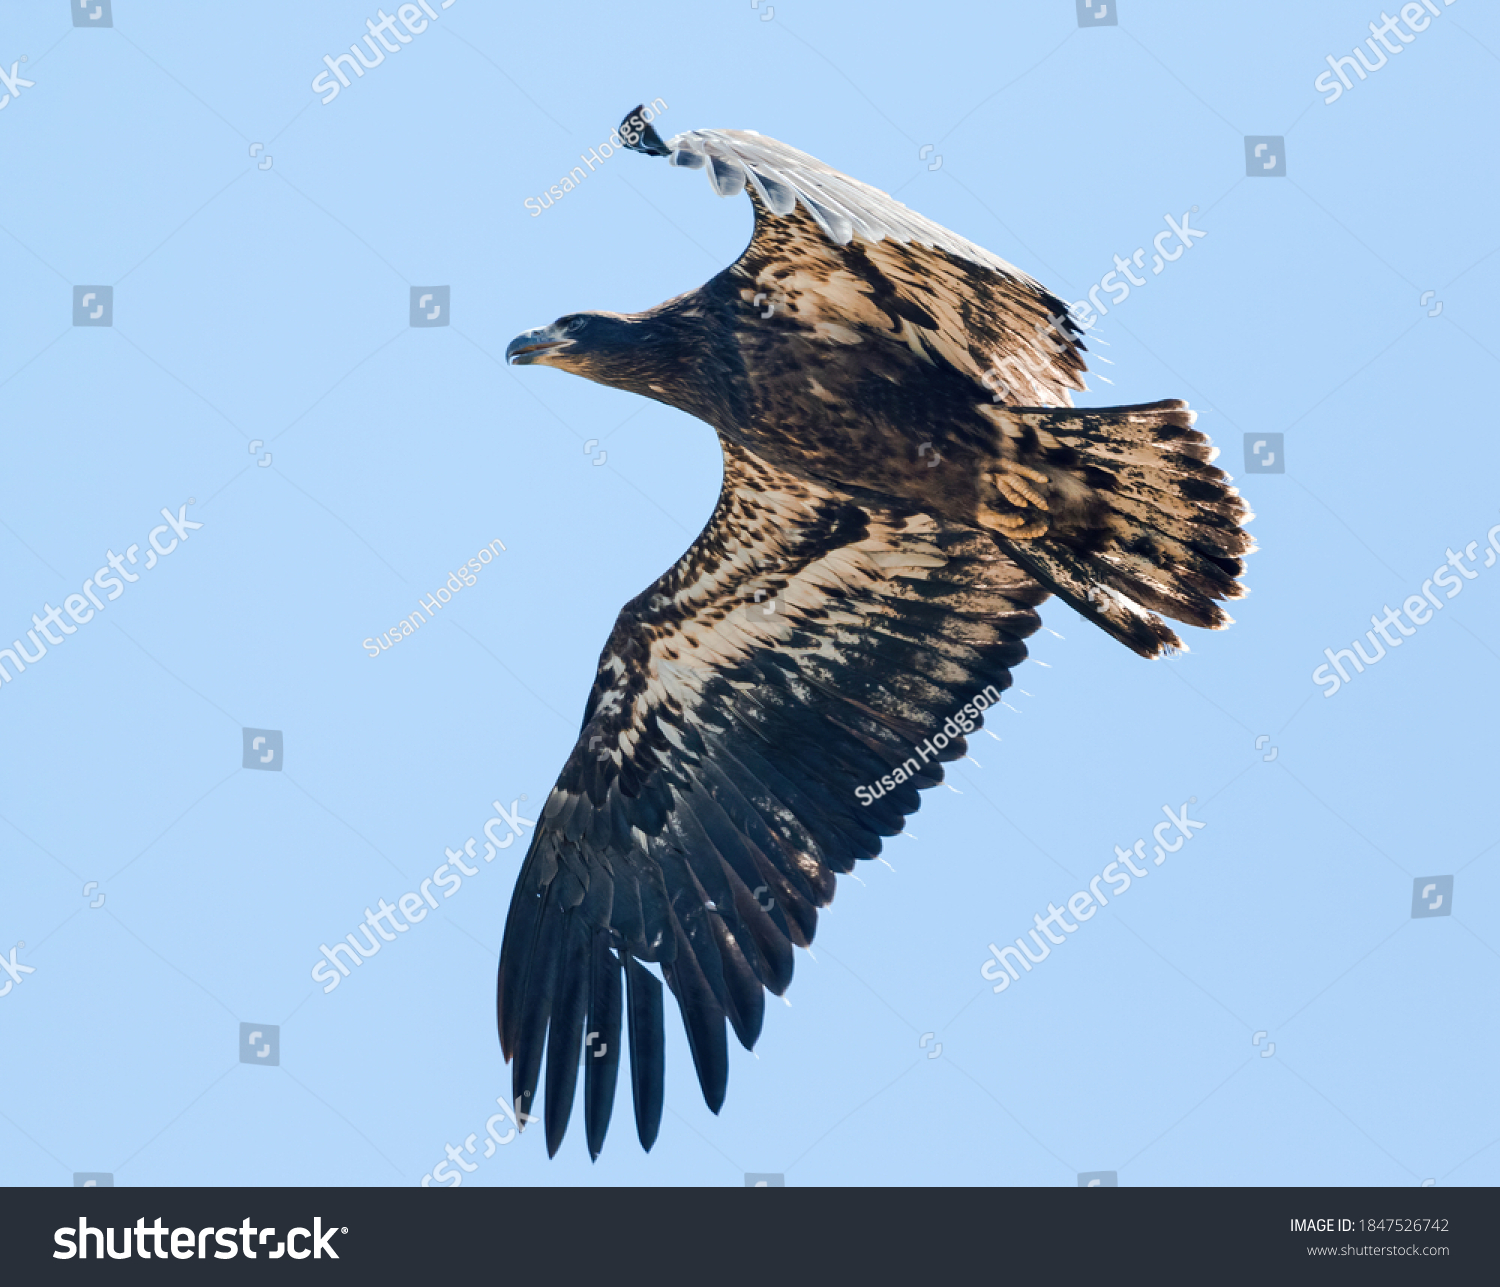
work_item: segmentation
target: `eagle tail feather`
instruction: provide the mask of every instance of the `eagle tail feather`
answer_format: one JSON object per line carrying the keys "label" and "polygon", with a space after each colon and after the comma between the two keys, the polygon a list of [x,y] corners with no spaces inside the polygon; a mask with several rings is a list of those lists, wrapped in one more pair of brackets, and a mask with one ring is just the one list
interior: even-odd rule
{"label": "eagle tail feather", "polygon": [[1186,646],[1161,617],[1216,630],[1233,621],[1217,601],[1243,597],[1243,557],[1255,548],[1243,525],[1253,516],[1225,473],[1211,463],[1217,453],[1205,435],[1193,428],[1194,414],[1183,401],[1170,401],[1110,408],[984,408],[1002,431],[1002,460],[992,498],[980,515],[999,545],[1047,588],[1116,639],[1148,659]]}

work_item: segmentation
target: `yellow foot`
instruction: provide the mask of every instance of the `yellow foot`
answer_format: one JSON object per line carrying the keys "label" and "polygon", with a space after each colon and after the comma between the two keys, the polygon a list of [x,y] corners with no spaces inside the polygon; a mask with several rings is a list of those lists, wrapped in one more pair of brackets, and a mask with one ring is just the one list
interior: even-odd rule
{"label": "yellow foot", "polygon": [[1000,470],[989,476],[1001,498],[1020,512],[1031,508],[1031,513],[997,511],[982,503],[979,508],[979,519],[981,524],[1010,539],[1023,540],[1043,536],[1049,531],[1048,506],[1044,494],[1050,483],[1047,475],[1037,470],[1010,462],[1004,462]]}
{"label": "yellow foot", "polygon": [[1049,478],[1040,471],[1007,461],[1002,467],[1002,471],[991,476],[1004,498],[1019,508],[1025,508],[1028,503],[1045,512],[1049,508],[1043,495],[1031,483],[1044,490],[1049,484]]}
{"label": "yellow foot", "polygon": [[980,524],[1010,539],[1023,540],[1043,536],[1049,531],[1050,525],[1046,517],[1029,518],[1024,514],[996,511],[987,506],[981,505],[978,514]]}

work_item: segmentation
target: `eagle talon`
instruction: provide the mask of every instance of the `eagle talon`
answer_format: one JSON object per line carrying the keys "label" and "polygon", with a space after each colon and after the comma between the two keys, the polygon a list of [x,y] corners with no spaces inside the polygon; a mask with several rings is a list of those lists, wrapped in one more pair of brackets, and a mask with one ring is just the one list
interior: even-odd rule
{"label": "eagle talon", "polygon": [[1050,523],[1045,519],[1037,519],[1027,523],[1024,527],[1003,533],[1008,539],[1017,540],[1026,540],[1038,538],[1046,535],[1050,529]]}
{"label": "eagle talon", "polygon": [[1044,490],[1049,484],[1049,478],[1043,472],[1028,467],[1008,462],[1002,466],[1002,470],[992,476],[997,488],[1006,499],[1019,508],[1024,508],[1029,504],[1045,512],[1048,508],[1047,502],[1041,493],[1029,484],[1034,483]]}
{"label": "eagle talon", "polygon": [[1003,470],[1016,474],[1035,482],[1044,487],[1048,486],[1050,482],[1048,475],[1041,471],[1012,462],[1007,462],[1002,466]]}
{"label": "eagle talon", "polygon": [[1050,521],[1044,517],[1029,518],[1023,514],[994,511],[987,506],[980,506],[979,517],[981,525],[1009,539],[1016,540],[1032,539],[1046,535],[1050,528]]}

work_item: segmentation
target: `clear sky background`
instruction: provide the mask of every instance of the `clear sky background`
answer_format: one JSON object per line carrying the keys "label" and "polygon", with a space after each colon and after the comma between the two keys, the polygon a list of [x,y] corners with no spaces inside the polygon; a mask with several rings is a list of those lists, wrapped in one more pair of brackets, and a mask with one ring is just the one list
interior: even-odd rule
{"label": "clear sky background", "polygon": [[[0,1000],[0,1184],[65,1185],[92,1171],[124,1184],[416,1185],[510,1098],[494,1027],[494,972],[522,844],[511,846],[328,994],[310,977],[320,949],[417,885],[523,792],[536,812],[573,743],[598,652],[618,608],[679,557],[714,507],[721,461],[711,430],[672,410],[550,370],[505,368],[507,340],[573,309],[642,309],[702,282],[736,257],[751,229],[749,202],[716,199],[702,175],[620,153],[537,218],[526,208],[640,101],[665,100],[661,128],[748,127],[797,145],[989,248],[1074,300],[1187,211],[1206,236],[1101,319],[1086,405],[1188,398],[1259,517],[1238,623],[1172,660],[1147,664],[1056,603],[991,730],[877,861],[844,880],[754,1056],[733,1045],[728,1100],[717,1119],[705,1108],[669,1001],[667,1110],[652,1154],[635,1142],[625,1078],[602,1159],[588,1162],[579,1107],[557,1160],[536,1130],[469,1161],[464,1184],[740,1184],[753,1172],[790,1184],[1076,1185],[1080,1172],[1116,1172],[1120,1184],[1499,1184],[1500,825],[1494,811],[1500,568],[1483,569],[1485,534],[1500,521],[1493,386],[1500,358],[1495,149],[1500,13],[1460,0],[1332,104],[1313,81],[1380,21],[1376,0],[1242,6],[1121,0],[1119,25],[1080,26],[1076,3],[501,5],[462,0],[325,106],[309,84],[377,11],[352,0],[229,6],[114,0],[111,27],[73,27],[68,0],[0,2],[0,69],[28,81],[0,111],[0,645],[65,596],[182,507],[202,527],[0,692],[0,954],[29,968]],[[1189,798],[1205,829],[1001,994],[980,976],[987,960]],[[1398,648],[1326,699],[1313,670],[1476,540],[1478,575]],[[417,635],[372,659],[363,648],[494,539],[507,547]],[[450,287],[451,326],[410,327],[411,287]],[[283,771],[241,768],[243,728],[281,733]],[[74,287],[113,287],[111,325],[73,325]],[[1281,433],[1285,473],[1246,474],[1244,441]],[[277,1066],[241,1062],[241,1025],[279,1037]],[[1245,136],[1273,136],[1280,165],[1247,178]],[[1452,876],[1441,914],[1413,917],[1414,893]]]}

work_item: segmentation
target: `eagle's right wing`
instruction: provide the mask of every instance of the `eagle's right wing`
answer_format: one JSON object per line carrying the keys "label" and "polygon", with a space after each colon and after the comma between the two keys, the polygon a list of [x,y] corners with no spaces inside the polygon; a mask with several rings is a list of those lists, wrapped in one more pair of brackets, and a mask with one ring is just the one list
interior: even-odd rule
{"label": "eagle's right wing", "polygon": [[[498,974],[498,1021],[503,1053],[512,1060],[516,1112],[544,1116],[549,1153],[559,1146],[570,1114],[582,1052],[589,1152],[597,1156],[609,1122],[620,1059],[622,1018],[628,1014],[631,1083],[639,1139],[650,1148],[663,1110],[664,1039],[661,985],[642,962],[656,963],[679,1004],[704,1098],[717,1112],[728,1082],[727,1023],[748,1049],[761,1029],[765,989],[780,995],[792,979],[792,945],[807,945],[838,874],[875,855],[918,806],[918,789],[941,782],[939,762],[961,756],[976,713],[1006,689],[1046,592],[984,535],[915,514],[892,514],[787,475],[728,443],[719,507],[700,536],[676,566],[623,609],[603,652],[579,739],[543,809],[513,895]],[[546,1049],[545,1110],[535,1112]]]}

